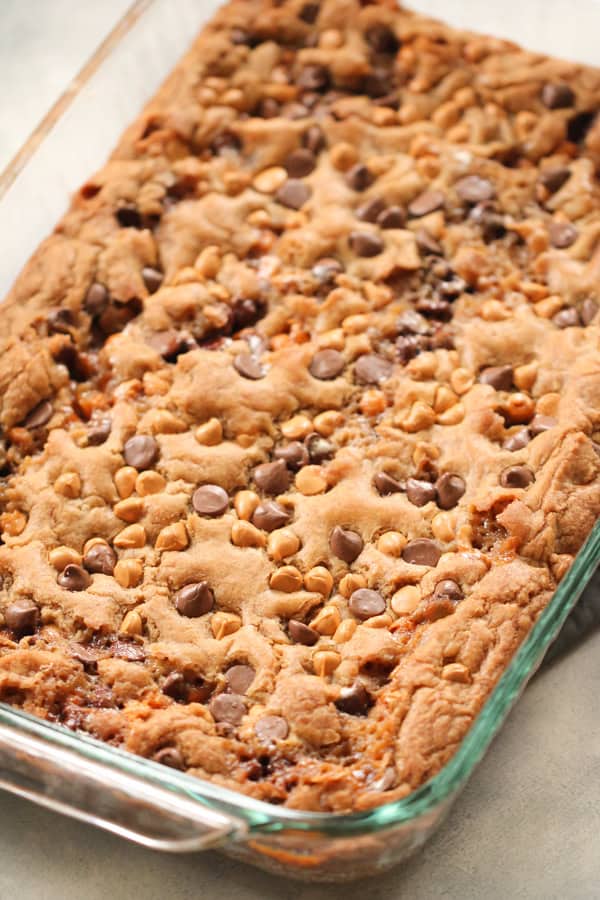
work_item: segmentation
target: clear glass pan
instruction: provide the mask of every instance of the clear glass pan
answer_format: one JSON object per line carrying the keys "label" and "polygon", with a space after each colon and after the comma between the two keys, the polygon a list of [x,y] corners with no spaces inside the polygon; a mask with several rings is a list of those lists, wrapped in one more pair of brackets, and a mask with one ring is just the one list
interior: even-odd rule
{"label": "clear glass pan", "polygon": [[[279,873],[316,880],[340,880],[363,876],[395,865],[421,845],[442,820],[562,626],[600,560],[600,526],[599,522],[554,596],[500,680],[456,754],[432,780],[405,799],[385,804],[367,813],[344,815],[302,813],[271,806],[131,755],[0,704],[0,787],[158,850],[182,852],[218,846],[230,854]],[[64,211],[69,195],[104,161],[123,130],[150,97],[190,43],[191,38],[219,5],[213,0],[137,0],[0,178],[0,222],[4,225],[0,296],[6,292],[31,253]],[[592,38],[600,32],[600,6],[586,4],[588,27],[569,31],[559,13],[566,3],[544,3],[544,32],[522,34],[523,43],[593,62]],[[500,31],[501,13],[492,6],[424,0],[417,7],[463,24],[468,12],[469,26]]]}

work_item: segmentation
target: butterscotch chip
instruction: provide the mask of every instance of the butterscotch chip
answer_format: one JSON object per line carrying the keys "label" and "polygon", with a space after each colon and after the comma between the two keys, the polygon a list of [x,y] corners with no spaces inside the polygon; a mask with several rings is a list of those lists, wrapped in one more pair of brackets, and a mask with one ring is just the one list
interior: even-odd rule
{"label": "butterscotch chip", "polygon": [[337,668],[341,661],[341,655],[335,651],[329,650],[322,650],[314,653],[313,658],[313,666],[315,673],[321,677],[329,677]]}
{"label": "butterscotch chip", "polygon": [[223,436],[223,431],[221,422],[217,418],[213,418],[205,423],[197,427],[194,433],[196,441],[200,444],[210,446],[218,445],[221,441]]}
{"label": "butterscotch chip", "polygon": [[399,557],[407,542],[407,538],[402,533],[390,531],[392,532],[387,532],[380,536],[377,542],[377,547],[379,551],[388,555],[396,557]]}
{"label": "butterscotch chip", "polygon": [[142,497],[158,493],[164,490],[166,486],[166,479],[159,473],[153,470],[149,470],[139,474],[136,479],[135,484],[136,492]]}
{"label": "butterscotch chip", "polygon": [[327,489],[327,482],[322,472],[321,466],[316,465],[302,467],[296,476],[295,481],[295,486],[297,490],[304,495],[311,496],[322,493]]}
{"label": "butterscotch chip", "polygon": [[321,413],[314,418],[313,424],[317,432],[328,438],[334,433],[336,429],[342,426],[344,422],[344,417],[342,413],[334,410]]}
{"label": "butterscotch chip", "polygon": [[418,587],[412,585],[408,585],[399,589],[391,598],[390,605],[393,612],[398,616],[409,615],[416,609],[420,602],[421,598],[421,594]]}
{"label": "butterscotch chip", "polygon": [[117,517],[126,522],[132,523],[136,522],[143,516],[144,506],[142,499],[131,497],[120,501],[112,508]]}
{"label": "butterscotch chip", "polygon": [[82,559],[81,554],[71,548],[65,546],[61,546],[52,549],[48,555],[48,560],[53,567],[59,571],[61,571],[69,564],[80,564]]}
{"label": "butterscotch chip", "polygon": [[146,542],[146,533],[144,527],[138,524],[134,524],[125,528],[116,535],[114,539],[114,546],[125,549],[132,548],[140,548],[144,546]]}
{"label": "butterscotch chip", "polygon": [[301,572],[294,566],[288,565],[275,570],[270,577],[270,586],[275,590],[290,592],[296,591],[301,589],[303,584],[303,580]]}
{"label": "butterscotch chip", "polygon": [[73,471],[59,476],[54,484],[54,489],[60,494],[66,497],[73,499],[80,495],[81,487],[81,481],[79,475]]}
{"label": "butterscotch chip", "polygon": [[122,634],[125,634],[129,636],[141,636],[143,629],[143,624],[141,616],[134,610],[130,610],[125,616],[118,631]]}
{"label": "butterscotch chip", "polygon": [[356,590],[366,587],[367,581],[366,577],[359,573],[348,573],[339,581],[339,589],[342,596],[349,598],[355,590]]}
{"label": "butterscotch chip", "polygon": [[177,522],[163,528],[158,535],[155,544],[155,549],[159,551],[173,551],[184,550],[189,545],[189,539],[185,525],[181,522]]}
{"label": "butterscotch chip", "polygon": [[241,547],[249,547],[260,548],[265,546],[266,542],[266,537],[259,529],[249,522],[243,521],[233,523],[231,530],[231,540],[234,545]]}
{"label": "butterscotch chip", "polygon": [[333,577],[327,568],[322,566],[318,566],[309,570],[304,577],[304,583],[307,590],[321,593],[324,597],[329,597],[333,588]]}
{"label": "butterscotch chip", "polygon": [[143,565],[141,560],[135,559],[124,559],[117,562],[114,567],[114,576],[119,585],[125,588],[134,587],[138,585],[142,580],[143,574]]}
{"label": "butterscotch chip", "polygon": [[309,623],[311,628],[320,634],[330,636],[336,634],[341,622],[341,616],[337,607],[333,605],[325,605]]}
{"label": "butterscotch chip", "polygon": [[210,624],[211,630],[216,639],[220,640],[227,636],[236,632],[240,629],[242,623],[239,617],[233,614],[219,611],[212,616]]}
{"label": "butterscotch chip", "polygon": [[137,470],[131,466],[126,466],[118,469],[114,476],[114,482],[120,497],[124,499],[130,496],[135,489],[138,474]]}
{"label": "butterscotch chip", "polygon": [[[275,560],[280,561],[295,554],[300,549],[300,541],[296,534],[288,529],[280,529],[271,533],[268,538],[268,551],[270,556]],[[307,588],[312,591],[315,588]]]}

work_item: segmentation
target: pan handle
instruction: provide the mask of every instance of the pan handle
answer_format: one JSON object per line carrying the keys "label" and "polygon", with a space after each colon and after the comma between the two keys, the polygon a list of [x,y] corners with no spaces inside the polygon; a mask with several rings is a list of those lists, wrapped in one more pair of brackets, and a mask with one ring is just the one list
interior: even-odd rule
{"label": "pan handle", "polygon": [[148,848],[171,852],[191,852],[216,847],[244,837],[249,829],[243,820],[141,777],[105,765],[71,749],[46,740],[40,736],[0,724],[0,788],[58,812],[102,828]]}

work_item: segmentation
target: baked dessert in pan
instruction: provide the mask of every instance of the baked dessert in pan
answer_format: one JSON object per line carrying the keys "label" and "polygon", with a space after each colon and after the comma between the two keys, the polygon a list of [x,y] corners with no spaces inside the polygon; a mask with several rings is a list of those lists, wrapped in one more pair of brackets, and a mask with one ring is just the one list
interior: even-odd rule
{"label": "baked dessert in pan", "polygon": [[0,699],[123,748],[270,802],[319,811],[361,810],[407,794],[437,772],[453,753],[515,650],[551,596],[589,532],[600,509],[599,471],[600,71],[522,50],[507,42],[456,31],[385,2],[235,0],[220,11],[119,144],[108,163],[81,188],[64,218],[30,261],[4,304],[0,354],[1,495]]}

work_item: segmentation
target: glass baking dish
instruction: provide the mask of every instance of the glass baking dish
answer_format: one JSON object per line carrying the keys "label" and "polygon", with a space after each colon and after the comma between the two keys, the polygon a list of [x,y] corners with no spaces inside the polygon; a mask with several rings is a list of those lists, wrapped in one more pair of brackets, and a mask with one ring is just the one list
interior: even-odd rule
{"label": "glass baking dish", "polygon": [[[440,823],[501,726],[510,709],[552,643],[600,561],[600,526],[598,522],[577,559],[495,688],[455,755],[435,777],[409,796],[364,813],[341,815],[301,812],[272,806],[132,755],[0,704],[0,787],[153,848],[177,853],[214,847],[266,869],[310,880],[341,880],[365,876],[399,863],[423,844]],[[130,123],[186,49],[194,35],[219,5],[213,0],[138,0],[106,39],[4,173],[0,175],[0,221],[3,225],[3,261],[0,273],[0,296],[4,295],[26,260],[65,210],[68,196],[105,160],[124,128]],[[534,3],[521,32],[517,1],[500,6],[444,0],[416,0],[414,7],[462,25],[503,34],[539,49],[593,63],[600,24],[600,5],[586,4],[587,16],[564,17],[565,2]]]}

